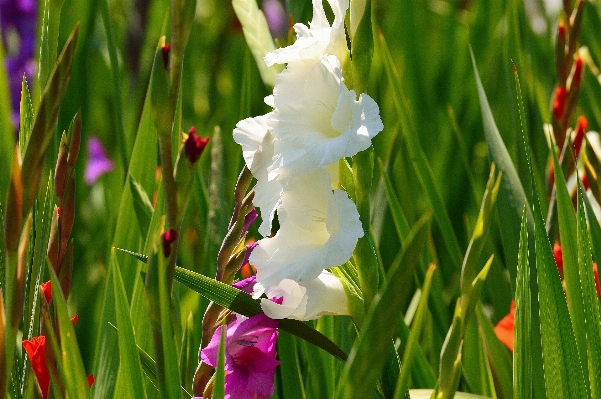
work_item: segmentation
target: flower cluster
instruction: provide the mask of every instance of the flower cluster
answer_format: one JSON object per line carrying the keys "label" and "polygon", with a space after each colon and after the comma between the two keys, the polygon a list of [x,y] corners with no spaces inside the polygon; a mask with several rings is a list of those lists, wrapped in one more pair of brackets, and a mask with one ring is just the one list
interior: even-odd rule
{"label": "flower cluster", "polygon": [[[265,56],[266,65],[287,64],[286,69],[276,76],[273,94],[264,101],[274,109],[267,114],[239,121],[233,134],[234,140],[242,146],[246,164],[256,179],[254,205],[261,210],[262,222],[258,230],[265,238],[259,240],[248,260],[258,269],[255,295],[280,295],[283,299],[282,308],[267,299],[263,299],[263,310],[273,318],[289,317],[307,320],[328,313],[348,313],[346,298],[340,282],[325,270],[348,261],[363,231],[356,207],[345,191],[338,189],[338,163],[344,157],[350,157],[370,147],[372,138],[383,129],[378,106],[370,96],[347,89],[341,69],[348,57],[344,20],[348,7],[348,0],[328,0],[334,15],[333,24],[328,23],[321,0],[313,0],[313,18],[308,27],[298,23],[293,26],[298,38],[293,45],[278,49]],[[341,301],[327,303],[328,309],[314,309],[310,292],[318,292],[319,296]],[[272,223],[277,212],[280,229],[272,236]]]}

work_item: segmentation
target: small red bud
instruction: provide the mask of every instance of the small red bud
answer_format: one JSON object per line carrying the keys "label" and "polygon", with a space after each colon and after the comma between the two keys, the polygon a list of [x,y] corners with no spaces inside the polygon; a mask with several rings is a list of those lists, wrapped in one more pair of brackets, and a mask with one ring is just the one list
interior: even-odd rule
{"label": "small red bud", "polygon": [[163,61],[165,69],[168,69],[169,67],[169,62],[170,44],[168,43],[163,46],[162,51]]}
{"label": "small red bud", "polygon": [[51,281],[47,281],[47,282],[40,284],[40,288],[42,292],[47,303],[48,304],[50,303],[51,299],[51,294],[52,296],[51,289]]}
{"label": "small red bud", "polygon": [[188,138],[185,143],[185,153],[191,163],[195,163],[203,152],[209,141],[209,136],[203,139],[199,136],[196,136],[196,129],[193,125],[190,129],[188,136]]}
{"label": "small red bud", "polygon": [[556,89],[553,104],[553,112],[555,119],[559,121],[563,116],[565,110],[565,106],[567,94],[565,87],[559,87]]}
{"label": "small red bud", "polygon": [[167,259],[170,256],[171,252],[171,244],[176,241],[177,237],[177,233],[175,230],[171,229],[171,230],[163,232],[162,236],[163,248],[164,255]]}
{"label": "small red bud", "polygon": [[582,144],[584,137],[586,131],[588,126],[588,121],[584,116],[580,116],[578,119],[576,128],[575,133],[574,144],[573,142],[574,147],[575,155],[578,156],[581,149]]}
{"label": "small red bud", "polygon": [[573,76],[571,88],[576,88],[580,86],[581,76],[582,76],[583,60],[579,55],[576,59],[575,63],[574,74]]}
{"label": "small red bud", "polygon": [[596,287],[597,294],[600,298],[601,296],[601,289],[599,279],[598,271],[598,267],[596,262],[593,262],[593,269]]}
{"label": "small red bud", "polygon": [[555,243],[553,247],[553,254],[557,267],[559,273],[561,278],[563,279],[563,267],[562,250],[561,246],[559,243]]}
{"label": "small red bud", "polygon": [[558,39],[560,43],[565,43],[566,28],[564,23],[561,19],[558,25]]}
{"label": "small red bud", "polygon": [[74,328],[77,324],[78,318],[78,315],[76,315],[72,317],[71,320],[72,321]]}
{"label": "small red bud", "polygon": [[585,191],[587,191],[590,187],[588,180],[587,174],[585,173],[583,173],[581,178],[583,186]]}

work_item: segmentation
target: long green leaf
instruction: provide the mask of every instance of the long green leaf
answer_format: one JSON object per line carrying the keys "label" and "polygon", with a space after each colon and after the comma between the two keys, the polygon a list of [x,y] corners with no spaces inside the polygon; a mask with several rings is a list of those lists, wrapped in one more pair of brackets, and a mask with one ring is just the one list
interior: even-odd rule
{"label": "long green leaf", "polygon": [[120,372],[126,377],[121,381],[124,381],[125,389],[125,397],[138,398],[145,398],[146,394],[144,388],[140,359],[136,349],[136,345],[132,323],[129,313],[129,306],[116,256],[114,249],[111,254],[111,261],[110,265],[113,275],[113,291],[115,298],[115,308],[117,319],[119,351],[120,356]]}
{"label": "long green leaf", "polygon": [[417,311],[411,330],[407,346],[403,356],[401,373],[397,383],[394,395],[394,399],[403,399],[407,390],[409,379],[417,351],[419,335],[421,337],[423,324],[427,310],[429,294],[433,275],[435,267],[431,266],[428,270],[422,291]]}
{"label": "long green leaf", "polygon": [[[601,314],[599,303],[598,294],[595,285],[589,233],[587,226],[584,208],[584,204],[582,200],[584,196],[579,183],[578,188],[577,237],[578,239],[578,261],[580,281],[582,282],[582,295],[584,303],[585,328],[587,357],[588,361],[588,379],[590,386],[592,398],[601,397]],[[594,219],[593,223],[597,223]]]}
{"label": "long green leaf", "polygon": [[428,218],[422,218],[416,225],[407,241],[403,259],[397,268],[389,271],[387,282],[380,292],[374,299],[361,329],[359,336],[352,349],[342,374],[338,382],[337,398],[364,398],[369,397],[373,394],[376,383],[384,366],[389,344],[396,332],[398,326],[394,321],[400,316],[400,302],[396,292],[397,287],[404,283],[398,278],[403,275],[402,270],[414,263],[418,262],[422,247],[426,240],[428,228]]}
{"label": "long green leaf", "polygon": [[[174,278],[187,287],[219,305],[225,307],[245,316],[250,317],[257,314],[262,313],[260,302],[254,299],[248,294],[228,285],[192,271],[178,267],[176,267]],[[347,356],[345,352],[330,340],[318,331],[312,328],[307,324],[297,320],[287,319],[282,319],[279,323],[279,328],[291,333],[321,348],[342,360],[346,360]],[[128,254],[145,263],[148,259],[143,255],[117,248],[119,250]]]}
{"label": "long green leaf", "polygon": [[232,4],[237,17],[242,25],[246,41],[251,51],[259,69],[263,82],[267,85],[273,87],[275,83],[275,75],[284,68],[280,65],[274,65],[268,68],[264,61],[263,57],[268,53],[275,50],[275,46],[272,38],[263,12],[258,8],[256,0],[233,0]]}
{"label": "long green leaf", "polygon": [[515,399],[530,399],[532,396],[532,358],[530,343],[531,319],[531,308],[530,277],[528,259],[528,236],[526,216],[526,210],[524,209],[522,221],[517,271],[516,296],[514,322],[514,347],[513,370],[514,375],[513,382],[513,391]]}
{"label": "long green leaf", "polygon": [[559,227],[561,242],[566,298],[578,349],[582,361],[583,371],[585,381],[588,380],[587,339],[585,324],[585,320],[583,296],[581,289],[581,278],[578,265],[578,239],[576,217],[571,199],[570,198],[561,166],[560,166],[554,146],[551,146],[554,165],[555,177],[555,184]]}

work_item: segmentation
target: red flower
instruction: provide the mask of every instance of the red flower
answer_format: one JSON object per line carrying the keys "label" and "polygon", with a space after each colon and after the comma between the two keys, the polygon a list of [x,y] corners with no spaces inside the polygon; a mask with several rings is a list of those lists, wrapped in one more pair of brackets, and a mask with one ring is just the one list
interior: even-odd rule
{"label": "red flower", "polygon": [[22,344],[30,359],[32,367],[34,371],[44,399],[48,397],[48,393],[50,378],[48,368],[46,361],[46,354],[45,350],[46,346],[45,336],[41,336],[37,337],[34,337],[30,340],[23,340]]}
{"label": "red flower", "polygon": [[495,327],[494,330],[496,334],[500,341],[504,343],[510,350],[514,351],[514,326],[515,306],[515,302],[516,301],[512,300],[510,308],[510,313],[505,316]]}

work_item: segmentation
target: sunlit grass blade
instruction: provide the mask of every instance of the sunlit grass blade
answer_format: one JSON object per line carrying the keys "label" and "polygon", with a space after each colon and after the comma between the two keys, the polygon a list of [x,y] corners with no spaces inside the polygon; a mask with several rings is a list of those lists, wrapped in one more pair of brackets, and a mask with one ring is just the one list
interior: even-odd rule
{"label": "sunlit grass blade", "polygon": [[581,288],[581,277],[579,273],[578,261],[578,238],[576,222],[576,216],[572,202],[566,185],[564,175],[556,154],[554,146],[551,146],[554,165],[556,196],[559,227],[560,234],[566,297],[579,354],[582,361],[583,372],[586,382],[588,379],[588,364],[586,346],[587,337],[586,333],[583,294]]}
{"label": "sunlit grass blade", "polygon": [[132,198],[133,207],[140,229],[141,236],[146,236],[154,210],[151,202],[143,186],[133,177],[129,175],[128,179],[130,183],[130,187]]}
{"label": "sunlit grass blade", "polygon": [[117,323],[117,328],[120,358],[120,372],[126,377],[122,379],[125,386],[125,396],[135,398],[146,398],[144,387],[139,357],[137,352],[133,328],[129,312],[129,305],[127,298],[115,252],[113,250],[111,254],[111,262],[110,266],[113,277],[113,291],[115,298],[115,307]]}
{"label": "sunlit grass blade", "polygon": [[[499,219],[503,221],[500,225],[507,261],[512,283],[515,281],[518,252],[518,247],[516,239],[519,235],[521,215],[524,206],[528,201],[520,179],[497,127],[479,76],[474,56],[470,52],[477,85],[486,141],[491,159],[503,174],[500,190],[500,200],[497,210]],[[532,231],[533,225],[531,210],[527,208],[527,216],[529,231]]]}
{"label": "sunlit grass blade", "polygon": [[[372,395],[384,365],[390,342],[396,333],[398,326],[396,321],[400,316],[400,301],[396,293],[397,287],[403,283],[399,277],[403,276],[402,270],[413,263],[417,263],[427,236],[428,228],[428,218],[422,218],[413,229],[405,247],[403,259],[397,268],[389,271],[387,281],[375,298],[368,312],[365,320],[338,383],[337,390],[337,398],[364,398]],[[359,374],[363,378],[356,378]]]}
{"label": "sunlit grass blade", "polygon": [[237,17],[242,25],[246,41],[251,51],[259,69],[263,81],[266,85],[274,87],[275,81],[275,75],[284,68],[280,65],[274,65],[268,68],[264,61],[263,57],[268,53],[275,50],[275,46],[268,28],[267,22],[263,13],[258,7],[256,0],[233,0],[232,4]]}
{"label": "sunlit grass blade", "polygon": [[24,75],[21,86],[20,112],[19,139],[19,147],[22,155],[24,153],[34,119],[34,110],[28,83]]}
{"label": "sunlit grass blade", "polygon": [[417,350],[418,345],[419,347],[418,339],[422,332],[423,324],[427,310],[429,294],[433,275],[435,268],[432,264],[428,270],[422,291],[416,315],[413,322],[406,349],[401,363],[402,367],[401,372],[394,394],[394,399],[403,399],[407,390],[409,379],[413,368]]}
{"label": "sunlit grass blade", "polygon": [[[591,252],[590,237],[587,225],[583,200],[582,202],[583,194],[580,183],[578,186],[578,201],[577,224],[578,254],[578,261],[580,281],[582,282],[582,295],[584,303],[585,328],[587,357],[588,361],[588,378],[592,398],[601,397],[601,314],[597,289],[596,290]],[[596,219],[591,222],[596,224]]]}
{"label": "sunlit grass blade", "polygon": [[518,259],[515,303],[514,328],[513,393],[515,399],[530,399],[532,396],[532,357],[530,344],[531,320],[531,309],[530,272],[528,260],[528,236],[526,216],[526,211],[524,208],[520,236],[520,242]]}

